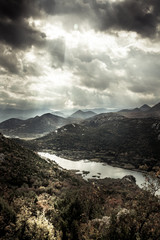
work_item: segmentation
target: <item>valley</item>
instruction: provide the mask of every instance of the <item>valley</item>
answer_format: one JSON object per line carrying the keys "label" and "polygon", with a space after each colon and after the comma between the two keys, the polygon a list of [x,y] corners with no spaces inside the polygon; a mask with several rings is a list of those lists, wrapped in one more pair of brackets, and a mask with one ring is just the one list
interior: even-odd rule
{"label": "valley", "polygon": [[43,150],[50,151],[62,157],[67,158],[72,160],[89,159],[93,161],[99,161],[104,162],[110,165],[130,169],[134,169],[148,171],[157,171],[160,166],[160,125],[159,119],[151,118],[141,119],[137,118],[127,118],[116,113],[106,113],[104,114],[100,114],[80,122],[80,123],[66,125],[47,135],[41,138],[29,141],[16,140],[22,144],[36,151],[41,151]]}
{"label": "valley", "polygon": [[44,160],[33,152],[19,145],[13,140],[6,138],[0,133],[0,239],[5,240],[11,239],[24,240],[28,239],[43,240],[74,240],[93,239],[108,240],[115,239],[119,240],[130,239],[136,240],[138,235],[140,239],[156,239],[160,236],[159,227],[160,222],[159,202],[159,198],[153,195],[154,187],[148,182],[145,189],[140,189],[136,184],[134,176],[126,176],[121,179],[117,179],[107,178],[98,180],[94,179],[86,181],[72,171],[68,171],[61,168],[55,163],[48,159]]}
{"label": "valley", "polygon": [[[75,117],[65,118],[48,114],[26,120],[10,119],[0,123],[1,132],[7,134],[14,139],[0,135],[0,239],[5,240],[11,239],[22,240],[31,239],[40,240],[97,240],[122,240],[126,239],[137,240],[159,239],[160,211],[159,196],[155,196],[160,188],[160,119],[156,117],[127,117],[120,113],[105,113],[95,114],[88,118],[79,116],[84,112],[78,112]],[[40,138],[24,140],[19,137],[31,137],[33,133]],[[145,105],[142,111],[151,111]],[[147,173],[146,180],[142,173]],[[19,138],[14,138],[16,133]]]}

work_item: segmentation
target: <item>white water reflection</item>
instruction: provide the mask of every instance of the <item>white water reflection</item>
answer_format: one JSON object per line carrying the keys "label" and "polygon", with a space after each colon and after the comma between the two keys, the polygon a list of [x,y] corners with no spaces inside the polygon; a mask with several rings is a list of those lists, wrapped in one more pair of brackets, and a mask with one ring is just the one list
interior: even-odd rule
{"label": "white water reflection", "polygon": [[[38,154],[42,157],[47,158],[54,161],[61,167],[68,170],[79,170],[78,174],[79,173],[81,173],[84,179],[97,178],[101,178],[101,179],[106,177],[111,178],[122,178],[127,175],[131,175],[135,177],[136,179],[136,183],[141,187],[142,187],[141,184],[143,184],[145,180],[145,178],[142,173],[134,171],[111,166],[107,164],[98,162],[95,162],[87,160],[73,161],[62,158],[55,155],[44,152],[39,152]],[[88,174],[84,174],[83,171],[85,171],[89,172]]]}

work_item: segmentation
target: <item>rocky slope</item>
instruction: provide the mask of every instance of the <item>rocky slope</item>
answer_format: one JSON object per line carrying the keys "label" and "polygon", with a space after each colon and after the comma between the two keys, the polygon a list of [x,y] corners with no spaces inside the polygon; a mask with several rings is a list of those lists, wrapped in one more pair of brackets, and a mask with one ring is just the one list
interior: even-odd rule
{"label": "rocky slope", "polygon": [[115,113],[109,113],[107,114],[100,114],[86,120],[78,124],[70,124],[58,129],[57,132],[53,132],[39,139],[26,143],[38,150],[47,149],[53,150],[60,154],[65,156],[79,159],[86,158],[94,159],[106,162],[112,165],[121,166],[127,168],[150,170],[157,169],[160,165],[160,120],[152,118],[142,119],[130,119]]}

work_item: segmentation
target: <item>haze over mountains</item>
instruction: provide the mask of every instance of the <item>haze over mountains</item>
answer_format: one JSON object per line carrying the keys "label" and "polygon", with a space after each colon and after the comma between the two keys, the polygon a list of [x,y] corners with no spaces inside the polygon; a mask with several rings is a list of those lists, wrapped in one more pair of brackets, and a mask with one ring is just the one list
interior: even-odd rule
{"label": "haze over mountains", "polygon": [[53,131],[57,128],[62,126],[70,122],[69,120],[62,117],[48,113],[41,116],[36,116],[36,117],[25,120],[22,120],[13,118],[0,123],[0,131],[5,134],[13,137],[20,136],[18,137],[23,137],[28,136],[32,137],[33,134],[34,138],[36,134],[44,134]]}
{"label": "haze over mountains", "polygon": [[154,117],[158,117],[159,119],[160,115],[160,103],[157,103],[157,104],[151,107],[146,104],[142,105],[140,108],[128,109],[123,109],[119,111],[120,114],[130,118],[143,118]]}
{"label": "haze over mountains", "polygon": [[70,116],[71,118],[80,119],[86,119],[90,117],[92,117],[96,115],[97,114],[92,111],[87,111],[85,112],[81,110],[79,110],[77,111]]}
{"label": "haze over mountains", "polygon": [[[0,123],[0,131],[7,136],[16,137],[27,138],[25,137],[34,138],[39,137],[55,130],[67,124],[72,123],[78,123],[78,122],[88,118],[94,117],[97,113],[90,110],[78,110],[72,114],[68,117],[61,117],[63,116],[63,112],[52,112],[60,115],[57,115],[49,113],[48,113],[38,116],[24,120],[22,119],[12,118],[4,121]],[[151,107],[146,104],[138,108],[130,109],[124,109],[118,112],[117,113],[128,118],[150,118],[148,117],[159,118],[160,116],[160,103],[159,103]],[[106,109],[102,109],[100,110],[104,110]]]}

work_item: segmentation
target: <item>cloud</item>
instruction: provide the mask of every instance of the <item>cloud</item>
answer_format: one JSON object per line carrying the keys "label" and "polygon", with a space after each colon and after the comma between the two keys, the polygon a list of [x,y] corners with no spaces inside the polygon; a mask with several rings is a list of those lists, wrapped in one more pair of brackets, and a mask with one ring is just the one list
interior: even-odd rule
{"label": "cloud", "polygon": [[[108,99],[108,96],[102,93],[103,94],[99,95],[99,91],[98,90],[88,89],[81,88],[80,86],[72,86],[70,89],[69,88],[65,97],[66,101],[66,104],[68,99],[69,99],[70,103],[73,106],[71,107],[81,108],[90,107],[105,106],[106,103]],[[67,108],[67,103],[66,106]]]}
{"label": "cloud", "polygon": [[[144,37],[148,37],[151,38],[155,37],[155,33],[159,34],[158,29],[157,29],[160,22],[159,15],[160,6],[158,0],[138,0],[140,1],[132,0],[116,1],[112,2],[108,0],[104,1],[98,0],[85,0],[81,1],[79,0],[75,1],[71,0],[67,1],[63,0],[54,0],[54,9],[51,4],[51,11],[48,11],[49,14],[58,15],[68,15],[72,16],[72,24],[76,18],[80,20],[81,23],[85,22],[89,22],[90,26],[98,30],[103,31],[118,30],[133,31],[139,34]],[[65,22],[64,21],[64,25],[70,25],[69,21]],[[47,1],[45,6],[48,6]]]}
{"label": "cloud", "polygon": [[38,5],[38,1],[34,1],[28,0],[30,1],[23,0],[17,1],[13,0],[9,0],[7,1],[4,0],[0,1],[0,41],[4,43],[8,44],[16,48],[26,49],[24,48],[29,47],[32,45],[36,45],[40,46],[44,43],[45,37],[44,33],[43,33],[36,29],[32,26],[30,26],[28,21],[29,17],[35,17],[39,15],[40,15],[37,11],[41,9],[37,7]]}
{"label": "cloud", "polygon": [[37,30],[33,28],[30,27],[26,21],[14,22],[0,21],[0,41],[4,43],[6,43],[16,48],[19,48],[24,49],[33,45],[41,46],[44,44],[45,40],[45,35]]}
{"label": "cloud", "polygon": [[5,46],[0,46],[1,55],[0,56],[0,66],[1,66],[5,69],[4,73],[1,74],[6,74],[8,72],[12,74],[19,74],[20,67],[21,67],[16,55],[11,49],[7,51],[4,47]]}
{"label": "cloud", "polygon": [[147,103],[158,102],[159,95],[158,91],[160,87],[159,82],[160,54],[160,48],[157,42],[158,36],[159,14],[160,6],[158,0],[148,1],[150,0],[126,0],[122,1],[100,0],[21,0],[0,0],[0,78],[1,84],[0,88],[1,104],[8,106],[13,106],[26,109],[44,107],[49,108],[82,107],[114,107],[135,106],[144,101]]}
{"label": "cloud", "polygon": [[116,1],[113,2],[109,1],[87,0],[75,0],[77,1],[69,0],[68,1],[62,0],[22,0],[18,1],[14,0],[0,0],[0,41],[8,44],[16,48],[24,49],[33,45],[42,46],[45,42],[45,34],[40,29],[36,29],[34,26],[29,24],[29,18],[35,18],[43,19],[47,14],[53,16],[60,16],[63,20],[63,24],[66,28],[70,26],[73,30],[75,23],[79,26],[84,23],[88,23],[91,27],[101,31],[122,30],[129,31],[133,31],[144,37],[154,38],[158,33],[158,24],[160,23],[159,16],[159,12],[160,8],[158,0],[148,1],[150,0],[142,0],[138,1],[134,0]]}
{"label": "cloud", "polygon": [[28,52],[22,51],[13,50],[13,48],[9,47],[4,44],[0,44],[0,53],[1,51],[0,60],[0,66],[1,68],[0,75],[5,77],[8,76],[8,77],[12,76],[13,80],[11,79],[12,82],[14,80],[15,74],[17,78],[21,77],[25,79],[23,80],[26,81],[26,76],[34,76],[38,77],[44,74],[44,67],[42,66],[44,62],[44,57],[45,55],[43,50],[43,56],[42,53],[36,48],[31,48]]}
{"label": "cloud", "polygon": [[55,9],[55,0],[40,0],[39,3],[40,8],[42,9],[47,13],[52,15],[53,13],[54,15]]}
{"label": "cloud", "polygon": [[128,87],[129,90],[135,93],[150,94],[156,95],[159,90],[160,86],[159,78],[160,60],[160,56],[158,53],[150,52],[146,52],[137,49],[131,48],[126,62],[124,66],[126,70],[127,80],[126,80]]}
{"label": "cloud", "polygon": [[56,68],[61,67],[62,67],[65,61],[65,40],[62,38],[57,38],[59,39],[55,39],[51,41],[48,41],[47,44],[47,49],[51,56],[52,62],[52,67]]}
{"label": "cloud", "polygon": [[100,61],[96,59],[93,59],[92,61],[88,63],[86,62],[82,62],[78,64],[77,65],[75,72],[75,74],[79,77],[80,85],[85,87],[90,88],[97,89],[102,91],[109,87],[110,83],[114,82],[114,76],[113,72],[109,71],[105,63]]}
{"label": "cloud", "polygon": [[139,34],[144,37],[148,37],[152,38],[155,37],[155,34],[158,33],[157,27],[160,22],[158,8],[160,11],[160,7],[157,0],[150,1],[148,0],[142,0],[138,1],[134,0],[127,0],[118,2],[111,3],[107,2],[104,4],[95,4],[98,9],[98,14],[100,18],[100,26],[101,30],[113,29],[120,30],[133,31]]}
{"label": "cloud", "polygon": [[31,16],[39,14],[38,13],[38,11],[36,9],[38,1],[24,0],[10,0],[4,1],[6,0],[1,0],[0,3],[0,16],[2,20],[2,18],[14,20],[25,18],[23,17],[27,18]]}

